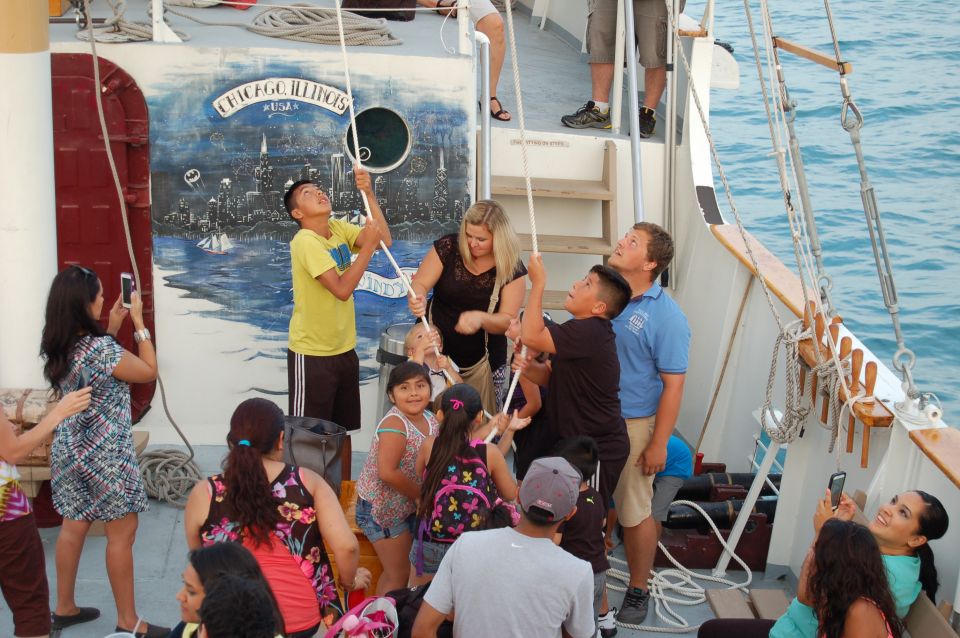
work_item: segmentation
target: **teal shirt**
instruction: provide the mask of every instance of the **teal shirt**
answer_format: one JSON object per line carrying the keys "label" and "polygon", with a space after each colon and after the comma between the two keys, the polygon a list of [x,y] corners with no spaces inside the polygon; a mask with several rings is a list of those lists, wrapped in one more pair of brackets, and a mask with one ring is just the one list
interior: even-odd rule
{"label": "teal shirt", "polygon": [[[920,559],[914,556],[882,556],[886,569],[891,591],[896,607],[897,616],[903,618],[922,590],[919,581]],[[817,638],[818,621],[813,609],[794,598],[785,614],[779,618],[769,634],[770,638]]]}

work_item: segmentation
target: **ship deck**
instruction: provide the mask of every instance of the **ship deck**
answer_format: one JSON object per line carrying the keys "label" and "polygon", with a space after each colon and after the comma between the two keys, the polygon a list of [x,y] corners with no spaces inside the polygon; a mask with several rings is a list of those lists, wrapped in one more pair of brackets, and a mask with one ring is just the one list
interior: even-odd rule
{"label": "ship deck", "polygon": [[[577,109],[590,97],[590,76],[585,54],[581,54],[577,36],[539,29],[539,20],[532,20],[527,9],[518,2],[514,14],[526,129],[576,135],[600,135],[624,138],[628,132],[625,101],[620,135],[595,129],[576,130],[561,126],[560,117]],[[457,25],[453,19],[446,20],[431,11],[420,11],[414,20],[406,22],[388,21],[388,27],[403,43],[398,46],[348,46],[348,56],[365,53],[417,56],[447,57],[457,44]],[[167,14],[170,27],[190,37],[184,44],[145,44],[152,47],[188,46],[198,48],[252,48],[294,49],[306,55],[331,45],[310,44],[259,35],[236,26],[202,25],[178,15]],[[245,12],[222,6],[203,9],[175,8],[179,11],[211,23],[249,24],[256,14],[274,4],[284,4],[278,1],[272,3],[262,2]],[[509,43],[498,89],[504,107],[514,115],[511,122],[493,121],[493,126],[517,129],[518,121],[509,47]],[[72,24],[51,24],[52,50],[60,50],[69,42],[71,51],[89,50],[89,45],[76,39],[76,25]],[[124,18],[129,21],[146,22],[148,0],[129,0]],[[106,3],[94,3],[92,9],[94,18],[108,18],[112,15]],[[108,55],[111,49],[125,44],[97,44],[101,55]],[[308,4],[318,7],[333,7],[333,0],[310,0]],[[659,129],[650,142],[662,141],[662,134]]]}
{"label": "ship deck", "polygon": [[[183,511],[170,505],[151,500],[149,510],[141,515],[134,553],[136,598],[139,612],[144,619],[161,625],[172,626],[179,622],[179,605],[175,597],[181,586],[181,575],[188,551],[183,531]],[[104,562],[106,539],[101,536],[89,536],[81,560],[77,585],[78,605],[98,607],[102,613],[99,620],[64,630],[61,635],[65,638],[98,638],[110,634],[115,626],[115,610]],[[196,446],[196,461],[204,476],[220,471],[220,462],[226,451],[226,446]],[[40,529],[46,558],[46,567],[51,593],[51,606],[54,602],[56,578],[54,550],[59,528]],[[696,626],[713,617],[707,603],[694,606],[673,606],[691,625]],[[784,580],[765,580],[763,574],[754,573],[752,588],[791,590]],[[13,636],[12,617],[0,598],[0,635]],[[651,636],[660,634],[620,628],[618,635],[626,637]],[[366,454],[355,452],[353,463],[354,479],[358,476]],[[657,618],[652,603],[647,622],[655,626],[666,626]],[[744,579],[744,572],[730,571],[727,576],[736,582]],[[623,594],[610,591],[611,604],[618,606]],[[612,553],[613,557],[623,559],[623,547],[618,545]],[[697,581],[709,587],[713,585]]]}

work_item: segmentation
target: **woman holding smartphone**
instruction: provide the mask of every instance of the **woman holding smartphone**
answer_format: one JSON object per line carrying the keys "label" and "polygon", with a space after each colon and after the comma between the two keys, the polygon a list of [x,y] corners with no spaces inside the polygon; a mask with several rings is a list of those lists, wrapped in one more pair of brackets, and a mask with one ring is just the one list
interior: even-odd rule
{"label": "woman holding smartphone", "polygon": [[[54,508],[65,518],[56,544],[57,603],[52,617],[54,630],[97,619],[100,613],[96,608],[80,608],[75,601],[76,576],[85,539],[93,521],[104,520],[107,539],[106,565],[117,608],[117,631],[130,631],[139,623],[134,598],[133,553],[139,512],[146,510],[147,499],[133,444],[129,383],[145,383],[157,378],[157,360],[150,333],[144,326],[142,302],[137,292],[132,293],[129,312],[118,298],[110,310],[106,331],[98,322],[104,306],[103,287],[94,271],[73,265],[55,276],[48,298],[40,351],[45,360],[44,373],[55,393],[66,394],[88,383],[92,388],[92,403],[86,411],[64,420],[57,430],[51,452],[51,472]],[[126,351],[114,338],[128,314],[134,325],[138,354]],[[140,622],[136,636],[165,637],[170,629]]]}

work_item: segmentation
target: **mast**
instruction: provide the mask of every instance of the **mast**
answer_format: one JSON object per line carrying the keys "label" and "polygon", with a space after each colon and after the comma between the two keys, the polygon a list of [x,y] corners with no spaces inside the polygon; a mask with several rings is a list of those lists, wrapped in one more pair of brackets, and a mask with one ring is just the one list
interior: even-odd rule
{"label": "mast", "polygon": [[17,314],[17,321],[5,321],[0,332],[0,387],[46,387],[38,352],[44,317],[46,291],[57,271],[57,248],[53,132],[51,57],[49,47],[47,3],[34,0],[1,0],[0,5],[0,72],[4,85],[0,93],[0,123],[16,122],[15,126],[4,126],[4,138],[0,148],[0,244],[0,286],[6,307]]}

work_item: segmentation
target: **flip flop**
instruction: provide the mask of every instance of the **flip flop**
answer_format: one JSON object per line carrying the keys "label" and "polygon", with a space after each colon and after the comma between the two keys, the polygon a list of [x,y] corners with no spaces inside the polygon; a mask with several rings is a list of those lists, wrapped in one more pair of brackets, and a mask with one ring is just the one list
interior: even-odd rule
{"label": "flip flop", "polygon": [[51,612],[52,629],[63,629],[75,625],[95,620],[100,617],[100,610],[92,607],[79,607],[78,613],[67,615],[58,615]]}
{"label": "flip flop", "polygon": [[449,15],[452,19],[457,17],[457,8],[456,10],[457,0],[438,0],[434,11],[441,15],[445,16]]}
{"label": "flip flop", "polygon": [[491,102],[495,100],[500,108],[495,112],[491,107],[491,116],[499,121],[505,122],[509,121],[513,118],[510,113],[504,109],[502,104],[496,96],[492,96],[490,99]]}

